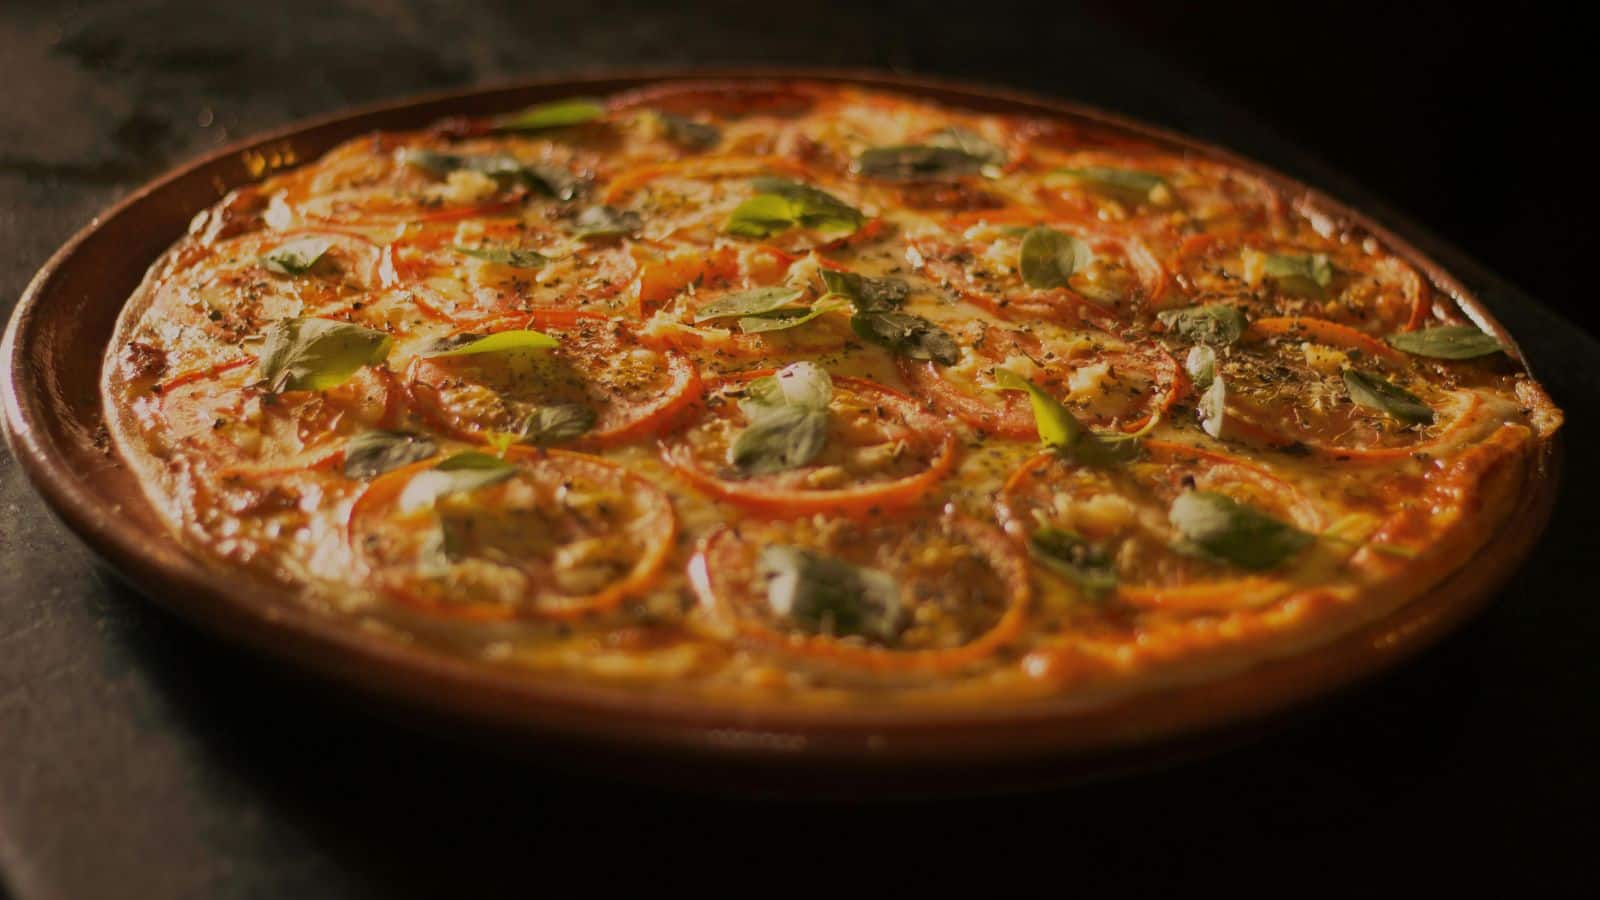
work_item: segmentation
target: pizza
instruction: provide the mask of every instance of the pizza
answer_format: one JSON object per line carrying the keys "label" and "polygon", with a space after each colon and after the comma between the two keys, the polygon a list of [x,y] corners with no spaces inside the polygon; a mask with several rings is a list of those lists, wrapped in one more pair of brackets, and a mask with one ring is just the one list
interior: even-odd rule
{"label": "pizza", "polygon": [[1487,545],[1547,469],[1561,414],[1507,346],[1410,260],[1314,198],[1245,166],[1102,121],[977,112],[890,92],[824,83],[731,81],[664,85],[356,139],[221,197],[155,265],[125,310],[104,371],[112,437],[168,525],[202,561],[231,577],[274,583],[290,601],[390,640],[523,673],[657,692],[791,704],[974,703],[1123,694],[1228,673],[1332,640],[1428,592]]}

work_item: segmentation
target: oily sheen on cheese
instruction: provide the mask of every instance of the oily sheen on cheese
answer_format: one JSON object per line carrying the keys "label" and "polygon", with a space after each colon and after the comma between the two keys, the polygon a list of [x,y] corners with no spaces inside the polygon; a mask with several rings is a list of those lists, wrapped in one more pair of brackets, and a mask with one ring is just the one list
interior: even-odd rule
{"label": "oily sheen on cheese", "polygon": [[1127,692],[1228,671],[1328,640],[1428,590],[1493,536],[1540,465],[1562,417],[1523,368],[1414,268],[1369,236],[1250,172],[1095,124],[987,114],[826,83],[683,83],[359,139],[221,198],[153,268],[126,311],[104,383],[116,441],[170,525],[204,559],[359,628],[486,665],[661,691],[803,703],[954,703]]}

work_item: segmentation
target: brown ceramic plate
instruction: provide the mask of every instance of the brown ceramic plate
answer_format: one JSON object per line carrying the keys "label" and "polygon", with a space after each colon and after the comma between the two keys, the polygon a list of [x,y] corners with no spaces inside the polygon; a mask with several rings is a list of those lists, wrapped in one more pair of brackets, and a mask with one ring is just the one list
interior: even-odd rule
{"label": "brown ceramic plate", "polygon": [[1433,590],[1376,622],[1315,649],[1223,678],[1091,708],[1047,701],[990,709],[880,711],[759,707],[661,696],[481,666],[383,640],[287,602],[280,587],[238,581],[190,555],[166,530],[110,444],[102,420],[99,365],[120,311],[153,260],[183,233],[192,216],[233,188],[284,165],[315,158],[344,140],[378,129],[411,129],[451,115],[485,115],[574,94],[605,94],[663,80],[796,77],[883,87],[986,111],[1091,119],[1249,168],[1369,230],[1436,281],[1478,322],[1512,348],[1512,340],[1460,283],[1395,234],[1311,189],[1212,147],[1072,104],[970,86],[869,73],[696,71],[535,82],[406,100],[317,120],[218,151],[146,185],[78,233],[43,268],[25,292],[0,346],[6,426],[16,457],[52,507],[77,534],[147,596],[218,633],[398,709],[531,746],[579,750],[590,760],[627,762],[631,774],[696,779],[715,772],[714,786],[742,773],[764,784],[803,785],[825,771],[833,789],[987,787],[1032,783],[1123,768],[1236,739],[1308,701],[1372,675],[1421,650],[1484,605],[1527,554],[1547,521],[1557,482],[1553,452],[1503,529],[1501,537]]}

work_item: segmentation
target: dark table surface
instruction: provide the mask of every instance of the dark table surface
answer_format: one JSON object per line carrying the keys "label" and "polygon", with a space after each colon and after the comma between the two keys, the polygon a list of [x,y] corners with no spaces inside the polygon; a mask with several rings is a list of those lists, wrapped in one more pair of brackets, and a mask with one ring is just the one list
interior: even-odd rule
{"label": "dark table surface", "polygon": [[1587,571],[1600,547],[1600,489],[1586,455],[1600,437],[1600,344],[1275,136],[1269,128],[1094,16],[1020,17],[1000,3],[952,23],[919,6],[768,14],[756,3],[646,13],[600,1],[560,6],[374,0],[263,3],[5,5],[0,29],[0,315],[59,243],[130,189],[204,149],[305,116],[415,91],[608,66],[714,62],[862,65],[975,79],[1088,101],[1222,142],[1365,206],[1420,241],[1478,291],[1519,338],[1568,416],[1566,480],[1550,533],[1497,603],[1474,623],[1398,672],[1325,705],[1314,717],[1246,748],[1156,773],[1022,796],[868,805],[781,804],[667,792],[561,772],[410,730],[214,641],[121,587],[48,513],[0,450],[0,891],[17,899],[464,896],[548,893],[558,880],[595,891],[630,882],[723,892],[883,884],[900,890],[973,883],[987,894],[1080,892],[1088,881],[1124,889],[1293,868],[1297,884],[1353,880],[1418,876],[1511,874],[1550,887],[1583,879],[1597,791],[1600,605]]}

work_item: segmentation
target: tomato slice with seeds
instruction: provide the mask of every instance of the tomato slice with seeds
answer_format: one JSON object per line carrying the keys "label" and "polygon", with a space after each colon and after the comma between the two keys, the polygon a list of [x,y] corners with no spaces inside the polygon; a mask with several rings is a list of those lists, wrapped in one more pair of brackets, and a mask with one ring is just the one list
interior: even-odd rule
{"label": "tomato slice with seeds", "polygon": [[[1031,594],[1026,558],[992,526],[953,512],[940,516],[868,521],[821,517],[773,522],[747,522],[715,531],[702,544],[690,567],[690,576],[702,602],[712,615],[750,644],[820,665],[873,673],[930,674],[953,671],[981,663],[1017,637],[1026,621]],[[884,590],[894,609],[893,622],[865,633],[843,633],[844,616],[812,617],[795,606],[781,612],[773,600],[773,574],[762,566],[764,549],[791,548],[831,561],[891,574],[894,581]]]}
{"label": "tomato slice with seeds", "polygon": [[[1166,291],[1165,271],[1147,247],[1135,237],[1063,222],[1033,210],[1014,209],[952,217],[942,235],[914,238],[906,255],[915,268],[964,299],[1005,319],[1030,322],[1043,321],[1094,325],[1106,329],[1117,329],[1140,309],[1157,304]],[[1082,240],[1092,251],[1092,261],[1072,274],[1065,287],[1035,288],[1024,283],[1017,263],[1025,231],[1036,225],[1044,225]]]}
{"label": "tomato slice with seeds", "polygon": [[363,368],[342,385],[323,391],[288,391],[274,394],[261,388],[254,356],[176,376],[166,382],[138,409],[142,419],[152,425],[159,420],[161,439],[189,448],[209,463],[231,473],[281,472],[328,465],[339,458],[346,439],[363,431],[387,426],[398,414],[398,390],[388,369]]}
{"label": "tomato slice with seeds", "polygon": [[[1241,342],[1217,353],[1216,370],[1224,380],[1226,401],[1222,437],[1269,446],[1298,446],[1324,456],[1353,461],[1384,461],[1420,453],[1451,439],[1476,420],[1481,401],[1475,392],[1453,388],[1382,342],[1338,323],[1304,318],[1268,318],[1254,322]],[[1431,410],[1432,422],[1413,422],[1356,402],[1344,377],[1347,369],[1381,380],[1414,396]]]}
{"label": "tomato slice with seeds", "polygon": [[667,496],[646,480],[602,459],[578,453],[511,447],[506,458],[515,470],[494,484],[449,493],[407,509],[405,488],[436,464],[429,461],[394,470],[375,479],[352,507],[345,535],[356,558],[381,595],[409,609],[440,617],[476,621],[574,618],[606,611],[652,587],[675,541],[676,519]]}
{"label": "tomato slice with seeds", "polygon": [[1377,335],[1412,329],[1425,325],[1432,308],[1432,289],[1428,281],[1406,262],[1379,249],[1359,243],[1339,243],[1320,239],[1300,241],[1277,240],[1258,235],[1241,240],[1225,240],[1213,234],[1188,237],[1179,247],[1170,266],[1181,291],[1175,291],[1164,306],[1232,301],[1265,316],[1297,316],[1326,319]]}
{"label": "tomato slice with seeds", "polygon": [[1296,487],[1259,466],[1234,456],[1151,439],[1144,442],[1145,454],[1137,460],[1110,467],[1082,466],[1054,453],[1043,453],[1027,461],[1007,480],[997,501],[998,521],[1017,542],[1025,544],[1039,528],[1054,528],[1075,533],[1110,563],[1117,575],[1116,600],[1133,606],[1195,612],[1237,609],[1272,601],[1290,590],[1282,575],[1252,573],[1174,550],[1182,541],[1167,517],[1174,500],[1186,490],[1214,491],[1311,534],[1320,533],[1325,523],[1320,509]]}
{"label": "tomato slice with seeds", "polygon": [[676,474],[701,491],[753,511],[774,516],[795,516],[821,512],[855,515],[881,512],[917,503],[954,465],[957,447],[954,435],[921,409],[913,399],[869,380],[834,376],[827,436],[823,450],[810,464],[770,474],[745,476],[727,462],[729,448],[749,422],[737,401],[748,383],[774,371],[764,370],[730,376],[710,387],[703,416],[662,444],[662,459]]}
{"label": "tomato slice with seeds", "polygon": [[667,426],[701,396],[701,383],[696,366],[680,354],[640,344],[632,327],[600,316],[570,313],[536,313],[531,316],[503,320],[480,333],[526,328],[547,332],[560,342],[555,348],[533,352],[501,352],[452,357],[415,357],[405,370],[412,405],[434,428],[465,441],[486,442],[493,433],[516,433],[530,414],[543,407],[577,405],[594,413],[594,424],[574,445],[605,448],[645,438]]}
{"label": "tomato slice with seeds", "polygon": [[423,288],[435,294],[442,308],[463,311],[463,315],[555,309],[571,309],[614,314],[626,304],[621,295],[639,269],[627,246],[618,241],[589,245],[557,227],[516,219],[491,219],[415,228],[386,249],[384,273],[388,285]]}
{"label": "tomato slice with seeds", "polygon": [[1097,331],[1079,331],[1049,326],[1002,327],[974,321],[954,330],[958,341],[969,349],[956,366],[944,366],[932,361],[899,359],[900,372],[916,394],[985,433],[1021,441],[1038,437],[1031,406],[1023,393],[996,391],[993,374],[995,367],[1006,367],[1052,393],[1082,421],[1096,427],[1136,431],[1177,402],[1188,383],[1179,364],[1165,349],[1153,343],[1132,344]]}

